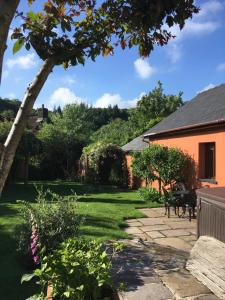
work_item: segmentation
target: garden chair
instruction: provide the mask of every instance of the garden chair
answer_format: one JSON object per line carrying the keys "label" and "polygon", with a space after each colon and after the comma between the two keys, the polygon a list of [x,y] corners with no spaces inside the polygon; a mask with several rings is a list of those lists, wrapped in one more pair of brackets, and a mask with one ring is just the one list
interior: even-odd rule
{"label": "garden chair", "polygon": [[[172,189],[169,191],[164,188],[163,187],[165,202],[164,201],[165,207],[165,215],[169,215],[167,216],[170,217],[170,207],[173,207],[178,217],[184,217],[186,213],[187,209],[188,210],[189,216],[189,221],[191,221],[191,216],[195,217],[195,209],[197,200],[196,193],[194,189],[190,191],[186,189],[185,185],[182,183],[175,183],[177,184],[173,185]],[[180,215],[180,208],[182,208],[182,212]]]}

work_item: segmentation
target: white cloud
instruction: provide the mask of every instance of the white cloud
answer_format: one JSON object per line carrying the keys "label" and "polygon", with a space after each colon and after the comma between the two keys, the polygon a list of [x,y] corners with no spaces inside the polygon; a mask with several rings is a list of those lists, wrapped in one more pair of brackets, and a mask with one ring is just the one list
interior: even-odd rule
{"label": "white cloud", "polygon": [[217,66],[217,71],[224,71],[225,69],[225,63],[222,63]]}
{"label": "white cloud", "polygon": [[128,100],[124,100],[121,96],[120,94],[114,94],[106,93],[102,95],[99,99],[97,99],[94,105],[96,107],[102,107],[100,108],[108,107],[109,105],[113,106],[118,105],[119,108],[125,108],[134,107],[139,99],[144,95],[147,93],[142,92],[139,97],[134,99]]}
{"label": "white cloud", "polygon": [[124,102],[125,105],[122,107],[126,108],[135,107],[138,101],[145,95],[146,95],[146,92],[141,92],[143,93],[140,93],[139,97],[135,98],[131,100],[125,101]]}
{"label": "white cloud", "polygon": [[216,85],[211,83],[206,86],[201,90],[197,92],[197,94],[201,93],[210,89],[214,88]]}
{"label": "white cloud", "polygon": [[203,17],[209,14],[214,14],[219,12],[223,10],[224,8],[224,6],[220,1],[216,0],[211,0],[206,2],[201,5],[201,9],[198,16],[201,17]]}
{"label": "white cloud", "polygon": [[6,62],[7,67],[10,69],[11,69],[16,66],[16,67],[20,68],[24,70],[27,70],[32,68],[36,66],[37,64],[37,60],[34,53],[30,53],[28,54],[23,56],[15,57],[17,58],[8,59]]}
{"label": "white cloud", "polygon": [[60,87],[54,91],[50,98],[48,107],[53,110],[54,106],[60,106],[63,108],[65,105],[74,103],[78,103],[85,102],[83,101],[85,100],[80,97],[76,96],[74,92],[68,88],[62,87]]}
{"label": "white cloud", "polygon": [[221,1],[217,0],[210,0],[203,3],[200,7],[200,11],[198,14],[194,15],[192,19],[187,20],[184,27],[181,31],[178,26],[173,26],[172,28],[168,28],[168,26],[165,26],[165,29],[169,30],[175,37],[175,39],[171,40],[166,49],[171,62],[175,63],[181,59],[182,55],[182,50],[181,52],[183,40],[186,38],[190,38],[196,36],[200,36],[213,33],[219,28],[221,27],[222,23],[219,14],[224,10],[224,6]]}
{"label": "white cloud", "polygon": [[76,81],[74,77],[70,76],[64,76],[62,80],[64,84],[68,85],[72,85],[76,83]]}
{"label": "white cloud", "polygon": [[137,73],[140,78],[145,79],[146,79],[153,75],[156,71],[156,69],[155,68],[151,66],[149,62],[143,59],[139,58],[134,62],[134,66]]}
{"label": "white cloud", "polygon": [[112,106],[117,105],[119,106],[120,105],[122,101],[122,97],[118,94],[114,94],[106,93],[99,98],[97,100],[94,106],[102,108],[107,107],[110,105]]}
{"label": "white cloud", "polygon": [[209,34],[215,32],[221,25],[219,22],[215,21],[208,21],[202,22],[188,21],[183,31],[183,35],[198,35]]}
{"label": "white cloud", "polygon": [[182,55],[182,51],[181,50],[182,46],[180,44],[176,43],[170,43],[168,46],[167,52],[170,59],[170,60],[173,64],[177,62],[181,59]]}
{"label": "white cloud", "polygon": [[16,99],[16,97],[15,93],[11,93],[13,92],[7,94],[3,97],[11,99]]}
{"label": "white cloud", "polygon": [[193,18],[188,20],[184,28],[180,33],[181,37],[183,37],[186,35],[196,35],[209,34],[215,31],[221,26],[221,22],[219,21],[218,14],[223,11],[224,7],[224,6],[220,1],[216,0],[209,0],[202,4],[201,4],[199,13],[193,16]]}

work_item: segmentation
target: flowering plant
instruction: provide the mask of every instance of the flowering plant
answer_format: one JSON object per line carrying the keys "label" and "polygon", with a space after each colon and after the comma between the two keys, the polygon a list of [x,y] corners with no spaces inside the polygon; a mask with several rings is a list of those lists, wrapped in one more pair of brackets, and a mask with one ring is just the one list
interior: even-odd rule
{"label": "flowering plant", "polygon": [[54,193],[49,190],[45,191],[40,187],[37,191],[36,203],[32,204],[27,202],[22,201],[22,216],[24,221],[23,224],[17,227],[18,249],[21,253],[27,257],[32,257],[32,260],[37,264],[40,258],[38,253],[41,249],[46,251],[46,253],[50,253],[54,249],[56,249],[60,242],[64,242],[66,239],[75,237],[79,235],[79,229],[80,225],[83,221],[83,218],[77,214],[77,196],[64,197]]}

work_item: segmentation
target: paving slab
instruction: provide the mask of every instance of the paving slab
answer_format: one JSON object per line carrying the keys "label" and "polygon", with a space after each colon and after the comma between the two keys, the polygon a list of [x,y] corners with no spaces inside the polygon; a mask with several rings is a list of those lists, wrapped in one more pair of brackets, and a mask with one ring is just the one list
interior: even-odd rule
{"label": "paving slab", "polygon": [[172,229],[167,225],[147,225],[145,226],[141,226],[140,229],[145,232],[154,231],[167,230]]}
{"label": "paving slab", "polygon": [[146,232],[146,233],[149,237],[153,239],[160,238],[165,238],[165,235],[164,235],[158,231],[153,231],[149,232]]}
{"label": "paving slab", "polygon": [[143,240],[144,241],[153,241],[153,239],[149,238],[151,237],[146,234],[147,233],[142,233],[140,234],[135,234],[135,237]]}
{"label": "paving slab", "polygon": [[133,235],[135,239],[127,241],[128,247],[113,264],[113,273],[114,283],[125,282],[126,291],[119,295],[121,300],[156,300],[161,299],[169,300],[173,299],[198,300],[218,300],[218,298],[196,279],[184,268],[189,255],[189,253],[196,241],[196,219],[189,222],[188,218],[179,218],[172,213],[170,218],[164,215],[164,208],[155,208],[151,209],[138,209],[149,218],[131,219],[127,221],[128,225],[127,232]]}
{"label": "paving slab", "polygon": [[189,243],[177,237],[165,237],[167,238],[162,238],[154,239],[154,242],[161,245],[168,246],[181,250],[186,251],[190,251],[192,247]]}
{"label": "paving slab", "polygon": [[197,236],[192,234],[191,235],[179,237],[183,239],[182,240],[189,242],[196,241],[197,240]]}
{"label": "paving slab", "polygon": [[128,219],[124,220],[127,221],[125,222],[129,224],[130,223],[137,222],[137,221],[136,217],[135,219]]}
{"label": "paving slab", "polygon": [[178,271],[168,271],[164,272],[164,275],[161,271],[160,277],[163,282],[170,290],[175,296],[175,297],[179,299],[196,296],[203,295],[211,294],[211,291],[204,285],[200,282],[186,270],[182,269]]}
{"label": "paving slab", "polygon": [[160,218],[141,218],[137,219],[137,220],[144,225],[159,225],[159,224],[163,225],[165,224],[163,220]]}
{"label": "paving slab", "polygon": [[158,207],[154,208],[149,208],[147,209],[155,211],[159,212],[159,213],[164,215],[165,211],[165,208],[163,207]]}
{"label": "paving slab", "polygon": [[143,226],[142,223],[141,223],[137,221],[133,222],[131,222],[127,224],[129,228],[130,227],[136,227]]}
{"label": "paving slab", "polygon": [[160,217],[162,216],[162,212],[158,210],[148,209],[139,209],[139,211],[140,211],[146,215],[148,217],[154,218],[156,217]]}
{"label": "paving slab", "polygon": [[161,283],[152,283],[139,287],[136,291],[132,292],[120,293],[119,295],[119,299],[122,300],[163,300],[174,299],[174,298],[171,292]]}
{"label": "paving slab", "polygon": [[137,227],[127,227],[129,228],[125,228],[125,232],[129,234],[142,234],[143,232]]}
{"label": "paving slab", "polygon": [[161,231],[160,229],[160,232],[164,235],[168,237],[176,237],[185,236],[189,236],[190,234],[191,233],[187,231],[182,229],[176,229],[172,230],[165,230]]}
{"label": "paving slab", "polygon": [[187,228],[191,230],[196,230],[196,223],[192,222],[187,222],[178,221],[174,222],[166,222],[166,224],[170,226],[171,227],[173,228],[171,229],[187,229]]}
{"label": "paving slab", "polygon": [[197,232],[197,228],[196,228],[189,230],[192,235],[196,235]]}
{"label": "paving slab", "polygon": [[220,300],[218,297],[213,294],[208,294],[210,295],[202,295],[194,297],[193,296],[193,300]]}

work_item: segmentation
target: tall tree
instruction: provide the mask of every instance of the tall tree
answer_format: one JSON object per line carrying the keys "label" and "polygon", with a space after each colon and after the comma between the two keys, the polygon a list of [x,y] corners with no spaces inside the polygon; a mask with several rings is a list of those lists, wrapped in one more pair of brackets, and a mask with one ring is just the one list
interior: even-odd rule
{"label": "tall tree", "polygon": [[147,94],[143,96],[138,102],[136,107],[131,110],[130,122],[134,128],[137,132],[137,135],[142,134],[146,130],[157,123],[153,120],[159,121],[163,118],[169,115],[183,105],[182,96],[182,91],[177,95],[166,95],[164,92],[162,83],[158,80],[158,85],[151,91]]}
{"label": "tall tree", "polygon": [[130,127],[130,123],[127,121],[122,120],[118,118],[109,123],[109,124],[103,126],[92,134],[91,139],[91,141],[95,143],[97,142],[101,142],[107,144],[111,143],[120,146],[122,146],[127,143],[132,135],[132,128]]}
{"label": "tall tree", "polygon": [[[167,24],[168,28],[174,25],[179,25],[182,30],[186,20],[199,11],[194,4],[194,0],[172,0],[168,1],[132,0],[104,0],[101,5],[97,5],[96,0],[49,0],[44,3],[43,10],[40,12],[29,11],[26,15],[20,14],[23,22],[19,28],[15,28],[12,38],[18,39],[14,45],[14,52],[18,51],[24,44],[28,50],[32,47],[43,61],[40,71],[29,86],[26,92],[20,109],[7,139],[5,143],[0,163],[0,195],[3,188],[14,158],[17,147],[23,133],[28,118],[32,110],[33,105],[54,66],[63,64],[65,68],[79,64],[84,64],[86,58],[90,58],[94,61],[97,56],[101,54],[105,56],[109,54],[113,54],[114,48],[120,44],[123,50],[127,47],[138,46],[140,55],[143,56],[148,56],[156,43],[161,46],[165,45],[172,36],[169,30],[165,29]],[[33,0],[28,0],[31,4]]]}

